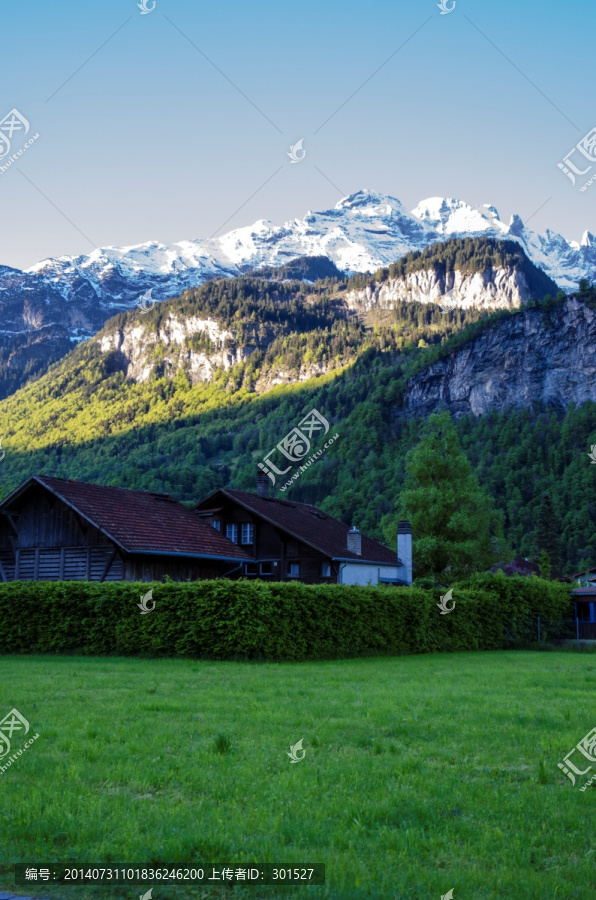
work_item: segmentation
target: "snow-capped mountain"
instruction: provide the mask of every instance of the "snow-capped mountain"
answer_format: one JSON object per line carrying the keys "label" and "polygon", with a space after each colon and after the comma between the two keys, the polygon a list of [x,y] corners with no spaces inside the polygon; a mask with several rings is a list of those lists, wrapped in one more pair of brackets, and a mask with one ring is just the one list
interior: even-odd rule
{"label": "snow-capped mountain", "polygon": [[566,291],[574,290],[582,277],[596,282],[596,237],[587,231],[578,244],[548,229],[543,235],[529,230],[515,214],[508,225],[502,222],[494,206],[475,207],[456,199],[428,198],[409,213],[397,198],[366,191],[360,191],[341,200],[335,207],[277,225],[265,219],[206,241],[192,240],[169,244],[150,242],[122,248],[107,247],[82,256],[46,259],[23,271],[0,265],[0,364],[35,375],[40,359],[44,366],[64,354],[66,345],[94,335],[111,316],[135,307],[142,294],[151,289],[153,300],[163,300],[210,279],[225,276],[234,277],[263,266],[278,266],[303,256],[325,256],[346,273],[372,272],[413,250],[455,237],[484,236],[518,241],[530,259]]}
{"label": "snow-capped mountain", "polygon": [[84,256],[45,259],[21,274],[37,287],[43,282],[67,299],[91,291],[106,309],[119,310],[133,305],[140,293],[152,288],[155,299],[163,299],[210,278],[237,275],[263,265],[280,265],[300,256],[325,255],[346,272],[371,272],[409,252],[450,237],[482,235],[518,240],[531,260],[566,290],[573,290],[581,278],[596,279],[596,237],[587,231],[579,244],[549,230],[542,235],[525,227],[519,216],[514,215],[508,225],[502,222],[494,205],[475,208],[460,200],[439,198],[425,199],[409,213],[398,199],[362,190],[338,202],[335,207],[278,225],[262,220],[207,241],[193,240],[170,244],[152,242],[121,248],[108,247]]}

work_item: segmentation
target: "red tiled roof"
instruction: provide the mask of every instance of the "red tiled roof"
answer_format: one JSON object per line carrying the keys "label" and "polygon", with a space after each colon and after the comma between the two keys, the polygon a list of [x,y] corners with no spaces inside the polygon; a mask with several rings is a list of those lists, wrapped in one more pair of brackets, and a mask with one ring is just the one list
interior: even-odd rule
{"label": "red tiled roof", "polygon": [[0,504],[0,510],[11,504],[35,482],[45,487],[72,507],[127,552],[151,552],[169,554],[186,554],[199,557],[220,557],[231,560],[253,559],[250,555],[197,517],[193,512],[167,494],[105,486],[45,476],[31,477]]}
{"label": "red tiled roof", "polygon": [[[378,563],[399,565],[396,552],[363,535],[361,541],[362,554],[358,556],[347,549],[347,535],[350,527],[313,506],[301,503],[265,497],[249,492],[227,489],[221,489],[202,502],[210,509],[215,496],[224,496],[252,511],[280,529],[334,559],[345,559],[364,560]],[[201,512],[201,502],[194,509]]]}

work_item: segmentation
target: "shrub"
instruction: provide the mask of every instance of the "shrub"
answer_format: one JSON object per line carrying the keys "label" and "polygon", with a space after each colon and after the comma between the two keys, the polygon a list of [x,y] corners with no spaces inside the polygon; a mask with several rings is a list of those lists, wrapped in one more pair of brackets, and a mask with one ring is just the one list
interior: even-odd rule
{"label": "shrub", "polygon": [[[505,625],[510,631],[521,617],[571,618],[569,586],[536,578],[529,579],[486,573],[452,585],[456,609],[448,615],[441,615],[436,607],[445,588],[409,588],[314,585],[246,580],[156,584],[76,582],[13,582],[0,584],[0,653],[75,653],[93,655],[168,655],[211,659],[298,660],[350,657],[364,655],[498,649],[504,646]],[[151,614],[142,615],[136,605],[151,586],[156,606]]]}

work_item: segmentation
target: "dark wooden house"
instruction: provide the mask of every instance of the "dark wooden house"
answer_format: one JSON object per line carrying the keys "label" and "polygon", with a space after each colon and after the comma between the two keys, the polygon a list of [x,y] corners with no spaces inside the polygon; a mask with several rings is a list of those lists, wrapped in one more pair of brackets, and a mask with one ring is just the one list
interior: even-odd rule
{"label": "dark wooden house", "polygon": [[572,590],[572,596],[575,616],[578,623],[578,633],[581,638],[595,640],[596,638],[596,584],[593,583],[588,586],[578,587]]}
{"label": "dark wooden house", "polygon": [[254,560],[244,562],[243,576],[279,581],[297,580],[307,583],[377,584],[381,583],[410,584],[412,579],[411,564],[411,530],[406,522],[400,524],[400,557],[393,551],[318,509],[307,504],[268,497],[268,476],[258,475],[258,494],[229,489],[218,489],[194,507],[199,518],[250,554]]}
{"label": "dark wooden house", "polygon": [[214,578],[241,571],[243,563],[251,557],[250,553],[202,521],[190,510],[166,494],[104,486],[44,476],[31,476],[0,504],[0,577],[2,581],[23,580],[46,580],[147,581],[162,580],[166,574],[176,581]]}

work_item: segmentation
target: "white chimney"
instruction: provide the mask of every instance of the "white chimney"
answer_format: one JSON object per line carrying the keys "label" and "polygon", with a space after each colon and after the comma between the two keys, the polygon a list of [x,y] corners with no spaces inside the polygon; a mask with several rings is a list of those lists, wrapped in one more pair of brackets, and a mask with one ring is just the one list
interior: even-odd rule
{"label": "white chimney", "polygon": [[361,557],[362,549],[361,550],[362,537],[360,531],[353,525],[347,535],[347,550]]}
{"label": "white chimney", "polygon": [[397,547],[397,555],[402,565],[398,569],[398,577],[408,585],[412,584],[412,535],[410,523],[406,519],[398,522]]}

